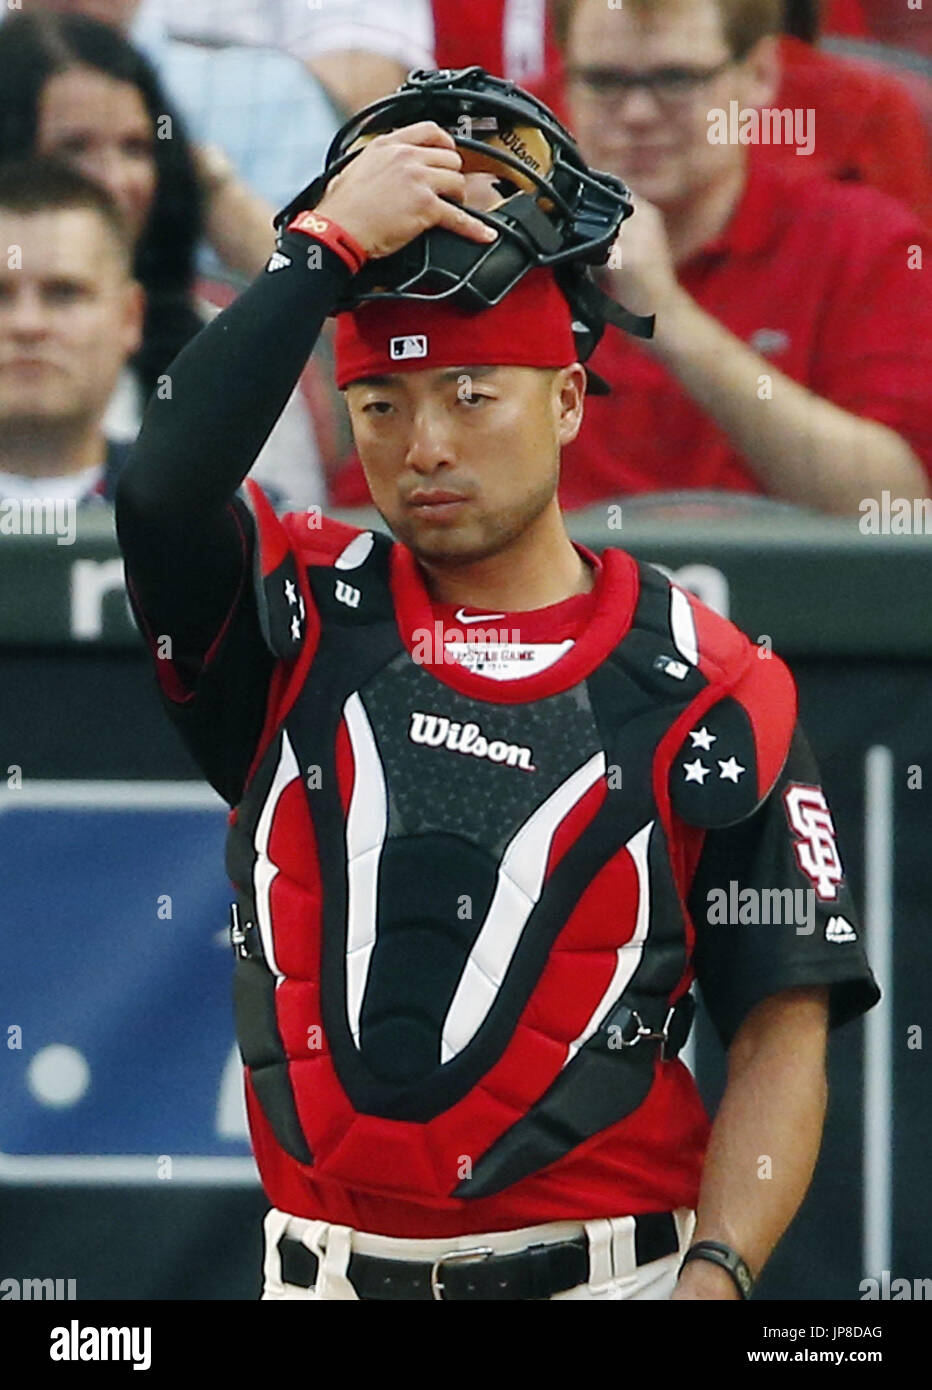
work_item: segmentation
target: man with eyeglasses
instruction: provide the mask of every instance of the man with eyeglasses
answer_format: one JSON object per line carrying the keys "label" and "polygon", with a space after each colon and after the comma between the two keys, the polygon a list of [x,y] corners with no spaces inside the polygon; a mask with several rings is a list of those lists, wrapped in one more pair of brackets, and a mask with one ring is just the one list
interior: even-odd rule
{"label": "man with eyeglasses", "polygon": [[857,514],[862,500],[889,493],[910,498],[929,495],[932,431],[927,384],[932,363],[932,297],[921,273],[922,226],[902,205],[870,189],[849,187],[816,177],[796,178],[767,164],[752,144],[715,138],[735,102],[746,131],[780,129],[744,116],[772,104],[779,80],[776,40],[781,16],[780,0],[629,0],[619,10],[599,0],[563,0],[554,11],[566,61],[571,124],[589,163],[622,175],[637,195],[638,211],[625,231],[624,254],[606,274],[606,288],[632,311],[657,313],[657,336],[644,346],[607,334],[591,362],[612,384],[612,395],[592,401],[584,430],[567,452],[560,499],[570,508],[625,494],[704,488],[763,494],[830,513]]}

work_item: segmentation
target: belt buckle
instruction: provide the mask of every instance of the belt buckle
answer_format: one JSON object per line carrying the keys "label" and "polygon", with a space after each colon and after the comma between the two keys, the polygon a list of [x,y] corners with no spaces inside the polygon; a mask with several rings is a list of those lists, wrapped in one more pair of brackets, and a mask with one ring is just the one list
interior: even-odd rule
{"label": "belt buckle", "polygon": [[430,1273],[430,1285],[432,1298],[436,1301],[444,1301],[443,1290],[444,1285],[439,1276],[439,1270],[442,1265],[456,1261],[466,1262],[488,1258],[494,1253],[492,1247],[478,1247],[465,1250],[449,1252],[432,1263]]}

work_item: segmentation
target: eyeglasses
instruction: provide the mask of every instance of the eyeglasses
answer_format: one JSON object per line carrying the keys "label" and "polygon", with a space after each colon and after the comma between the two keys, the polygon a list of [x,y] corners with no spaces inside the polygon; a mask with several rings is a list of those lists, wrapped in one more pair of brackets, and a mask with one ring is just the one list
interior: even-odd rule
{"label": "eyeglasses", "polygon": [[706,84],[723,73],[737,61],[735,57],[731,56],[712,68],[667,67],[641,72],[629,72],[613,68],[591,67],[575,67],[568,70],[569,79],[589,98],[605,102],[616,102],[636,88],[646,88],[661,102],[670,104],[689,100]]}

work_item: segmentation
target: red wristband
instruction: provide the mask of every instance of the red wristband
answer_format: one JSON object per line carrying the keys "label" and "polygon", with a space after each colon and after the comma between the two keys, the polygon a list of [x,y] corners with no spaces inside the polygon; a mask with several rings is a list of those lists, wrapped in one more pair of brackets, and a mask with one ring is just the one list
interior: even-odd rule
{"label": "red wristband", "polygon": [[286,227],[286,231],[298,231],[326,245],[345,262],[354,274],[358,272],[369,258],[364,248],[344,229],[336,223],[312,210],[305,210],[298,213]]}

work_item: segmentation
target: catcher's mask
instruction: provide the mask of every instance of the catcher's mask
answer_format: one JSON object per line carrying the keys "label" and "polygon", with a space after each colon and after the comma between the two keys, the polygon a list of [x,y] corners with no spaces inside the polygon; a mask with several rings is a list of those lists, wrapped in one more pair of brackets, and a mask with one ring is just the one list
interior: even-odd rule
{"label": "catcher's mask", "polygon": [[572,137],[546,105],[512,83],[493,77],[477,66],[457,70],[415,71],[395,93],[366,107],[343,126],[329,146],[323,173],[274,219],[281,230],[300,211],[318,205],[330,181],[348,165],[374,136],[423,120],[432,120],[451,133],[463,158],[463,173],[486,175],[488,207],[467,205],[471,214],[493,227],[500,234],[492,244],[474,242],[443,228],[431,228],[396,253],[367,263],[353,280],[337,312],[371,299],[447,300],[469,313],[496,305],[532,267],[550,267],[571,306],[580,362],[589,358],[609,321],[640,337],[652,337],[654,318],[631,314],[598,289],[587,267],[606,264],[620,227],[634,210],[628,189],[618,177],[588,169]]}

